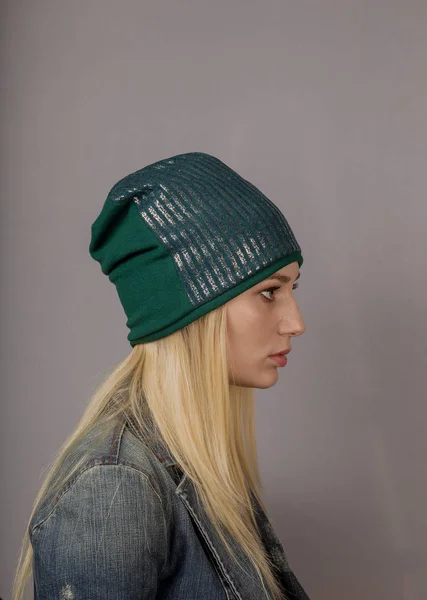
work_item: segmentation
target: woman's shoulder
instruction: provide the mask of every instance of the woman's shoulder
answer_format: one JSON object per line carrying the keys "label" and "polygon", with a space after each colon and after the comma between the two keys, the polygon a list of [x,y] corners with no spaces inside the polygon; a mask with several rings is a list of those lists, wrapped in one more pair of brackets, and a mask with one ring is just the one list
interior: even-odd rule
{"label": "woman's shoulder", "polygon": [[153,478],[137,465],[130,465],[120,459],[120,448],[115,448],[112,454],[96,454],[91,460],[85,462],[58,492],[37,510],[31,524],[29,534],[34,556],[34,573],[38,598],[62,597],[66,591],[82,598],[93,598],[122,597],[126,589],[126,597],[139,598],[144,589],[144,597],[153,598],[168,558],[168,533],[171,521],[169,505],[161,495]]}
{"label": "woman's shoulder", "polygon": [[109,422],[95,425],[89,429],[67,453],[54,475],[30,522],[31,533],[52,515],[61,499],[73,489],[73,495],[80,504],[83,498],[78,496],[80,492],[84,495],[86,490],[95,484],[105,499],[114,486],[120,485],[131,493],[133,488],[149,487],[152,495],[164,500],[172,497],[173,483],[165,465],[150,445],[141,440],[129,426],[128,420],[122,416]]}

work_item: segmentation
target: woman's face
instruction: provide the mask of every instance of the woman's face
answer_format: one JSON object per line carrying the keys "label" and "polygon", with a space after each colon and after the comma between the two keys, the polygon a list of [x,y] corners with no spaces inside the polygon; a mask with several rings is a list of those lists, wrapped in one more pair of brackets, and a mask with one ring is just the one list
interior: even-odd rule
{"label": "woman's face", "polygon": [[[267,388],[275,384],[278,379],[278,365],[270,356],[291,348],[291,337],[300,335],[305,332],[305,326],[293,293],[294,284],[299,275],[299,265],[296,261],[279,270],[274,274],[231,300],[227,303],[228,351],[228,361],[230,382],[244,387]],[[287,282],[278,280],[275,275],[283,276],[289,278]],[[291,362],[291,355],[287,355]]]}

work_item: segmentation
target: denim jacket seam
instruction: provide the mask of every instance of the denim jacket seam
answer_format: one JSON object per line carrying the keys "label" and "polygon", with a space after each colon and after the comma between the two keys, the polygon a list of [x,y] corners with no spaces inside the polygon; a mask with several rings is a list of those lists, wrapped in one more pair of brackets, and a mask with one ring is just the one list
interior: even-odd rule
{"label": "denim jacket seam", "polygon": [[113,456],[115,462],[118,463],[118,458],[120,454],[122,440],[124,431],[126,427],[126,420],[117,422],[113,433],[110,447],[109,460],[111,462],[113,462]]}
{"label": "denim jacket seam", "polygon": [[[30,527],[30,534],[33,535],[39,527],[47,521],[57,508],[59,502],[64,496],[74,485],[77,482],[81,475],[92,468],[96,467],[109,466],[118,467],[122,466],[137,472],[141,475],[145,477],[148,483],[153,491],[159,499],[163,508],[164,508],[164,504],[160,494],[153,484],[150,474],[149,474],[124,460],[122,460],[115,462],[105,462],[105,457],[102,458],[92,459],[84,467],[79,470],[63,489],[61,494],[56,496],[56,501],[46,516]],[[165,524],[163,522],[165,539],[167,539]]]}
{"label": "denim jacket seam", "polygon": [[[229,584],[238,598],[242,598],[239,591],[229,573],[227,568],[221,559],[217,552],[215,547],[212,543],[208,534],[192,508],[191,506],[187,505],[188,510],[190,511],[193,517],[198,524],[204,538],[210,550],[216,559],[222,570],[223,575],[228,579]],[[223,582],[221,581],[222,585],[226,592],[227,592]]]}

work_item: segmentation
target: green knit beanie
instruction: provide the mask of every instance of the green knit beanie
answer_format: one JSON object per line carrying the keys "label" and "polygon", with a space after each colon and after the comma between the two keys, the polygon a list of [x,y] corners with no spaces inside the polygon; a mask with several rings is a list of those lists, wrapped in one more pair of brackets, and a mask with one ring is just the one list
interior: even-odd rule
{"label": "green knit beanie", "polygon": [[128,337],[131,346],[165,337],[232,299],[292,262],[304,263],[301,250],[287,221],[277,206],[256,187],[214,156],[199,152],[189,152],[160,160],[122,178],[111,189],[99,214],[91,228],[90,255],[100,263],[102,271],[115,285],[127,318]]}

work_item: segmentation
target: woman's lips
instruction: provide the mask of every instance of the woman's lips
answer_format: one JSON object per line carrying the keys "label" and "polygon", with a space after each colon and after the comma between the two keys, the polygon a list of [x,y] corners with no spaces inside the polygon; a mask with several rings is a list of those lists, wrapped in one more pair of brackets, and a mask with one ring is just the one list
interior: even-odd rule
{"label": "woman's lips", "polygon": [[274,355],[271,355],[270,358],[274,360],[278,366],[283,367],[287,364],[287,359],[285,355],[283,354],[278,354]]}

